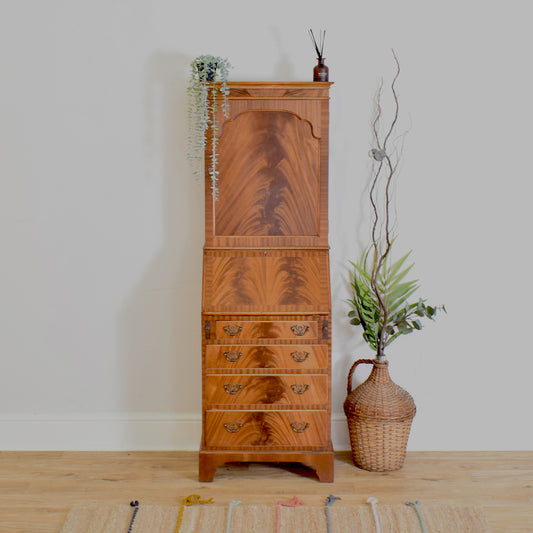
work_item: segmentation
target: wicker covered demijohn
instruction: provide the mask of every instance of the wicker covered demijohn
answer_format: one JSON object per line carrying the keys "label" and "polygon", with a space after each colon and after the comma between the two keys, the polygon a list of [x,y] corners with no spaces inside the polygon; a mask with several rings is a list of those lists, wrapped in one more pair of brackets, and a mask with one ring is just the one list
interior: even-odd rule
{"label": "wicker covered demijohn", "polygon": [[[354,465],[367,471],[391,471],[400,469],[403,465],[412,421],[416,411],[415,403],[409,393],[397,385],[391,380],[388,369],[388,362],[368,359],[360,359],[353,364],[348,376],[347,398],[344,403],[344,410],[347,418]],[[366,381],[352,391],[352,377],[357,366],[362,363],[373,364],[372,372]]]}

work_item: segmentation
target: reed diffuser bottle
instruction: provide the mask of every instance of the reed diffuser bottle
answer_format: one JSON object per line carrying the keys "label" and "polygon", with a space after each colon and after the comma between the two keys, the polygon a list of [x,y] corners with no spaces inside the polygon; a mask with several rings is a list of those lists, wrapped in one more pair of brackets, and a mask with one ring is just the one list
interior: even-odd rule
{"label": "reed diffuser bottle", "polygon": [[317,59],[318,63],[313,70],[313,81],[317,82],[325,82],[329,81],[329,68],[325,64],[325,58],[323,57],[323,53],[325,37],[325,30],[320,30],[318,42],[312,30],[310,28],[309,33],[317,54]]}

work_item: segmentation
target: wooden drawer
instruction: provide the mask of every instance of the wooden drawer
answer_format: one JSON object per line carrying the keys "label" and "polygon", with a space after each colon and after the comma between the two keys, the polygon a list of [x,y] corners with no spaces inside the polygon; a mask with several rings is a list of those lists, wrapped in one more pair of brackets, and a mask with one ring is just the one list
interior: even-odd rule
{"label": "wooden drawer", "polygon": [[274,369],[315,370],[328,368],[328,349],[326,345],[270,345],[206,345],[206,369],[213,369]]}
{"label": "wooden drawer", "polygon": [[328,416],[326,410],[301,410],[277,412],[273,411],[206,411],[205,443],[207,447],[237,448],[264,447],[324,447],[327,443]]}
{"label": "wooden drawer", "polygon": [[205,399],[207,404],[216,405],[239,405],[284,406],[326,405],[328,398],[328,380],[326,375],[301,374],[281,375],[262,375],[212,374],[206,376],[205,391]]}
{"label": "wooden drawer", "polygon": [[274,339],[281,340],[303,340],[314,341],[318,340],[318,320],[312,320],[302,321],[296,320],[274,321],[225,321],[217,320],[215,326],[215,334],[217,339],[224,340],[235,340],[239,339],[262,340]]}

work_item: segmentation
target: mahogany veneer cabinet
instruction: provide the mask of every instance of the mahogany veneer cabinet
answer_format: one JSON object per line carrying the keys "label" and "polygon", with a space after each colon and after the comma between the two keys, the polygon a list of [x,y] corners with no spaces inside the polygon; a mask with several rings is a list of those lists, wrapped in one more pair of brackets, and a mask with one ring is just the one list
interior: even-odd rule
{"label": "mahogany veneer cabinet", "polygon": [[[328,171],[329,83],[246,83],[229,83],[229,117],[218,116],[220,126],[218,144],[219,195],[215,202],[211,188],[210,177],[206,176],[206,228],[203,267],[203,296],[202,311],[203,333],[203,430],[199,466],[199,481],[211,481],[218,466],[226,462],[302,462],[314,468],[320,481],[333,482],[333,452],[331,442],[331,317],[328,234]],[[210,143],[206,150],[206,164],[213,148]]]}

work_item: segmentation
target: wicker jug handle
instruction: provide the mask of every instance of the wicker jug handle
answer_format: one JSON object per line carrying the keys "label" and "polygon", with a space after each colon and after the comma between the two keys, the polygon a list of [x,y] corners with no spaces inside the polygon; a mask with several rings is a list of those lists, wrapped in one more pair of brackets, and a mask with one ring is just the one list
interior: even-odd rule
{"label": "wicker jug handle", "polygon": [[372,359],[360,359],[356,361],[355,361],[350,370],[348,375],[347,386],[347,394],[349,395],[352,391],[352,378],[356,368],[359,364],[373,364],[374,360]]}

